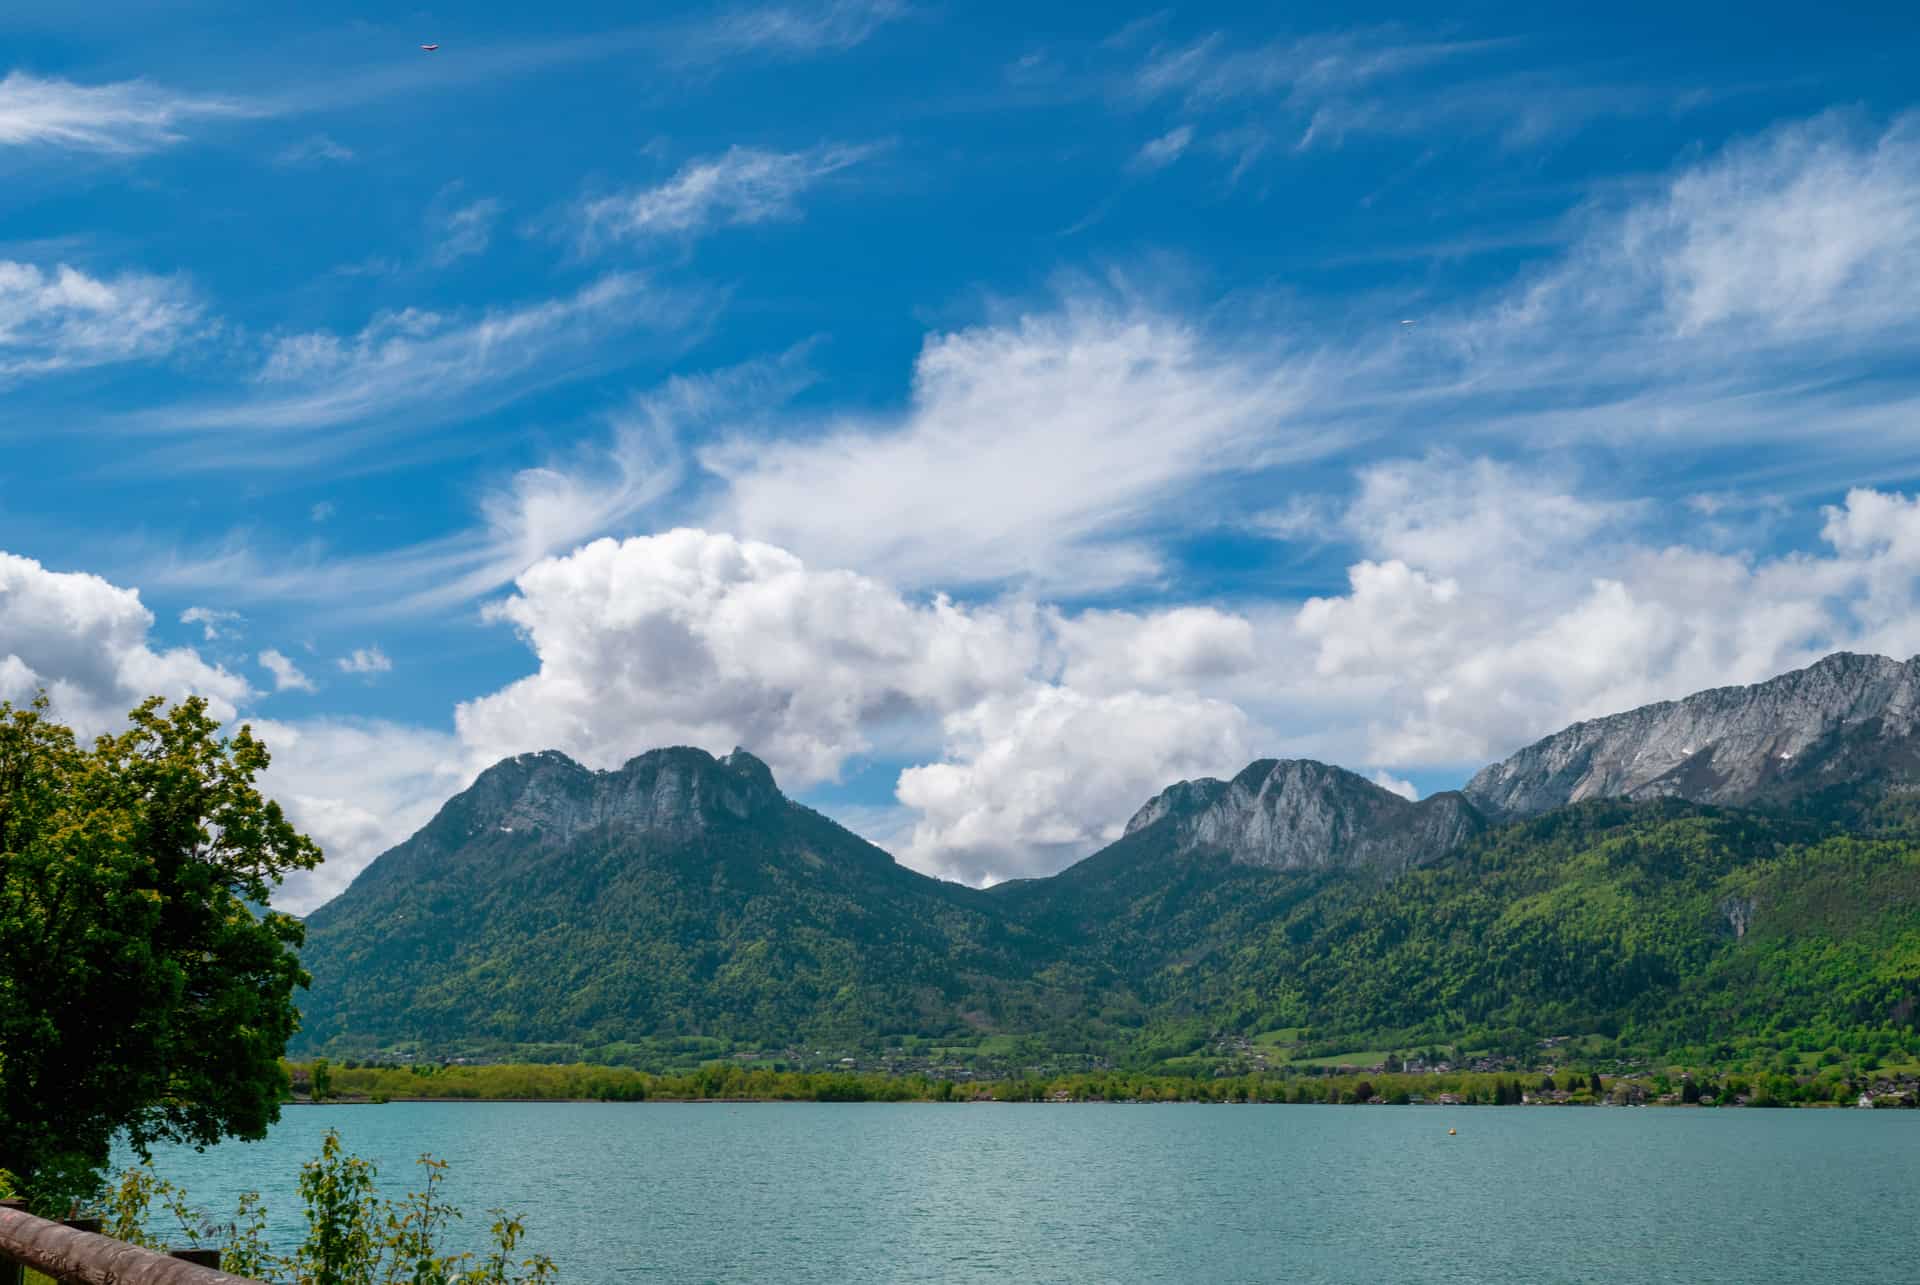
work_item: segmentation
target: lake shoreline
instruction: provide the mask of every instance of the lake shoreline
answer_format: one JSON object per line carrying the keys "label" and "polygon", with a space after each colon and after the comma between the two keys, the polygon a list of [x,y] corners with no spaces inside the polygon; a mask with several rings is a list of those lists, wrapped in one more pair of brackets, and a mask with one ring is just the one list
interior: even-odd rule
{"label": "lake shoreline", "polygon": [[806,1072],[714,1065],[686,1073],[661,1074],[586,1064],[378,1065],[334,1066],[320,1061],[289,1065],[284,1090],[290,1103],[311,1100],[373,1103],[405,1101],[801,1101],[1127,1103],[1179,1101],[1321,1105],[1635,1105],[1907,1107],[1920,1106],[1920,1067],[1885,1068],[1870,1072],[1794,1076],[1772,1071],[1665,1068],[1580,1069],[1561,1066],[1503,1072],[1430,1069],[1303,1074],[1253,1074],[1194,1078],[1114,1071],[955,1079],[846,1070]]}
{"label": "lake shoreline", "polygon": [[945,1099],[847,1100],[760,1097],[654,1097],[634,1099],[583,1097],[488,1097],[443,1096],[394,1098],[382,1101],[366,1097],[332,1098],[320,1101],[294,1099],[281,1102],[282,1107],[386,1106],[431,1103],[451,1103],[481,1105],[607,1105],[611,1106],[698,1105],[951,1106],[984,1105],[1034,1107],[1195,1105],[1200,1106],[1305,1107],[1343,1106],[1478,1109],[1503,1105],[1533,1108],[1785,1111],[1790,1110],[1862,1110],[1857,1104],[1830,1102],[1754,1106],[1747,1104],[1573,1102],[1483,1103],[1349,1103],[1183,1099],[1142,1100],[1138,1099],[1006,1100],[989,1097]]}

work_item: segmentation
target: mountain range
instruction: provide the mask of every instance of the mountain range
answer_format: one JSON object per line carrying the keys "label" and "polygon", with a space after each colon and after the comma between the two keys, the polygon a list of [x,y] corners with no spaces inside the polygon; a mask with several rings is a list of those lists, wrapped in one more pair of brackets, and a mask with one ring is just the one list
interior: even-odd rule
{"label": "mountain range", "polygon": [[1140,807],[1117,841],[1055,876],[975,889],[926,877],[779,791],[769,769],[752,755],[669,747],[597,772],[551,750],[499,762],[308,920],[304,959],[313,977],[297,1048],[347,1053],[476,1051],[644,1062],[676,1054],[800,1047],[1044,1050],[1167,1063],[1226,1033],[1293,1047],[1444,1040],[1487,1048],[1580,1031],[1647,1051],[1722,1040],[1872,1040],[1884,1028],[1912,1032],[1920,1002],[1920,830],[1907,806],[1920,775],[1920,662],[1841,653],[1758,685],[1716,689],[1571,726],[1477,772],[1463,788],[1412,802],[1342,768],[1308,760],[1258,760],[1229,780],[1180,781]]}

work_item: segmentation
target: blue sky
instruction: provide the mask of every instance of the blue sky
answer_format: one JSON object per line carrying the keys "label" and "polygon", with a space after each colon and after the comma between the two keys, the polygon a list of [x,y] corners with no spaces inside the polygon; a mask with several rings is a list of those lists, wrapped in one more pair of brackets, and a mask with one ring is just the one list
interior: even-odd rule
{"label": "blue sky", "polygon": [[591,5],[277,13],[211,2],[88,9],[26,1],[0,17],[0,430],[8,440],[0,528],[0,698],[48,687],[70,719],[100,728],[145,691],[199,692],[270,731],[276,788],[334,855],[325,876],[288,888],[296,909],[323,898],[493,758],[554,745],[602,767],[666,741],[755,749],[791,788],[927,871],[978,881],[1053,870],[1098,846],[1158,787],[1270,754],[1321,757],[1423,793],[1574,719],[1780,671],[1841,646],[1913,654],[1920,459],[1920,124],[1911,81],[1920,28],[1910,15],[1650,6],[1519,22],[1508,7],[1066,10],[862,1],[650,10]]}

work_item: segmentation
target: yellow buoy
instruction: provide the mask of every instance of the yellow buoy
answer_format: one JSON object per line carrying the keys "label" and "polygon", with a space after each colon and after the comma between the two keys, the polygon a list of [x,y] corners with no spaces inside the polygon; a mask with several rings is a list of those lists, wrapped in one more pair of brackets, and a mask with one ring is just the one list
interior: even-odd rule
{"label": "yellow buoy", "polygon": [[1451,1127],[1448,1132],[1449,1132],[1449,1136],[1457,1136],[1457,1129]]}

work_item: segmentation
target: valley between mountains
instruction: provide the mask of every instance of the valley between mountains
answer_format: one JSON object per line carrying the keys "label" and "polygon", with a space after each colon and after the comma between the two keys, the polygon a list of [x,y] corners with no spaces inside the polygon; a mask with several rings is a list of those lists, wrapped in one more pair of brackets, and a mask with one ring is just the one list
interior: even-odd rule
{"label": "valley between mountains", "polygon": [[1341,768],[1308,760],[1258,760],[1229,780],[1180,781],[1142,805],[1119,840],[1055,876],[977,889],[927,878],[783,793],[752,754],[661,748],[601,773],[551,751],[503,760],[309,919],[303,959],[313,978],[295,1051],[367,1058],[522,1057],[669,1068],[721,1056],[794,1063],[852,1055],[920,1066],[1117,1065],[1175,1070],[1312,1061],[1360,1050],[1444,1048],[1493,1054],[1562,1039],[1603,1054],[1706,1057],[1755,1048],[1793,1059],[1920,1050],[1920,664],[1844,652],[1755,686],[1723,688],[1574,725],[1476,773],[1463,788],[1411,802]]}

